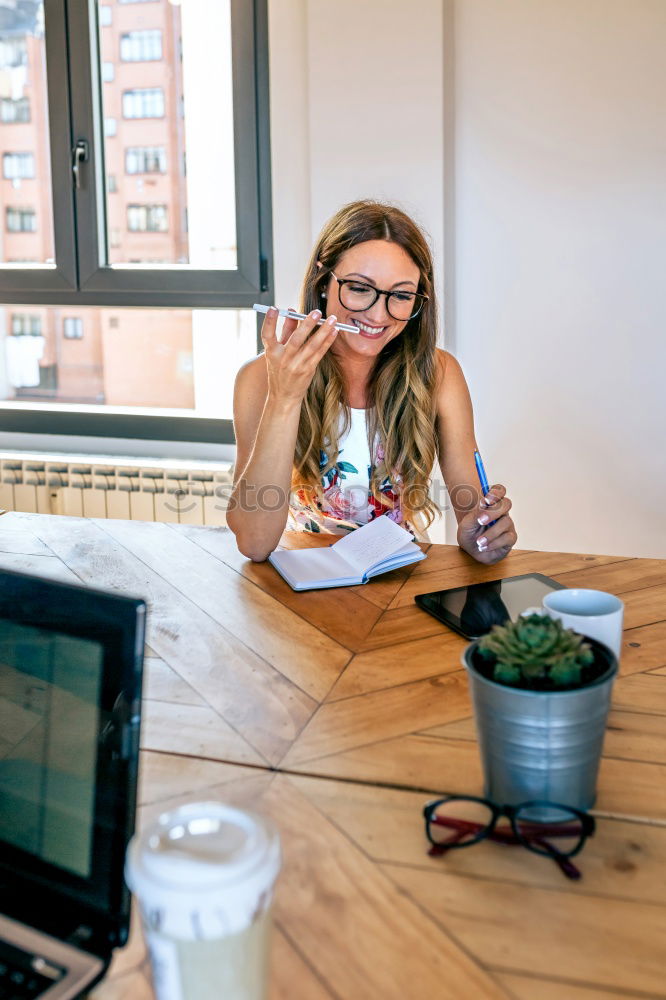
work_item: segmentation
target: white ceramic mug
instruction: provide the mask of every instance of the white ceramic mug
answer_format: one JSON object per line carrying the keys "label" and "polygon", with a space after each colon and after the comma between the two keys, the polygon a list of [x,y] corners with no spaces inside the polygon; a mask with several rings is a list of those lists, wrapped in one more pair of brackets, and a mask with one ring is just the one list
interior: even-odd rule
{"label": "white ceramic mug", "polygon": [[622,636],[624,604],[618,597],[607,592],[590,589],[563,589],[549,592],[542,600],[543,608],[528,608],[520,614],[524,616],[531,613],[547,613],[550,617],[560,619],[565,627],[570,628],[579,633],[598,640],[610,648],[620,660]]}

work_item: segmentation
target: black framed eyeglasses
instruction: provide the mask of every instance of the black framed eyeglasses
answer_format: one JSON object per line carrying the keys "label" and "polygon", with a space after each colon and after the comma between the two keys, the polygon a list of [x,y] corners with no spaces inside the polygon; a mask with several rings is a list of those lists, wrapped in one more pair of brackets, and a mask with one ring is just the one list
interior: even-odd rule
{"label": "black framed eyeglasses", "polygon": [[[520,845],[535,853],[552,858],[568,878],[579,879],[582,872],[569,860],[581,851],[588,837],[594,835],[595,819],[585,812],[569,806],[542,800],[528,801],[514,806],[497,804],[486,799],[470,796],[450,796],[428,803],[423,810],[427,838],[431,845],[429,853],[433,856],[444,854],[449,850],[471,846],[486,838],[510,846]],[[507,817],[508,823],[497,825],[501,817]]]}
{"label": "black framed eyeglasses", "polygon": [[332,277],[337,281],[339,288],[339,299],[344,308],[351,312],[360,312],[372,308],[380,296],[385,296],[387,311],[392,318],[399,321],[406,321],[416,318],[421,311],[425,302],[429,297],[422,293],[402,289],[390,290],[382,290],[354,278],[340,279],[331,271]]}

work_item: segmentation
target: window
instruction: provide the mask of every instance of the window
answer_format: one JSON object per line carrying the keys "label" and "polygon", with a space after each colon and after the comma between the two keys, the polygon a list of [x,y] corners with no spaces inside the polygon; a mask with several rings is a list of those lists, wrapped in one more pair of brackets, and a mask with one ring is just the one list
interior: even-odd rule
{"label": "window", "polygon": [[158,29],[133,31],[120,36],[120,60],[127,62],[162,60],[162,32]]}
{"label": "window", "polygon": [[28,335],[35,336],[41,336],[42,332],[42,322],[41,317],[33,315],[17,314],[12,314],[11,321],[11,334],[15,336],[24,336]]}
{"label": "window", "polygon": [[25,37],[8,37],[0,39],[0,69],[5,69],[15,67],[27,65],[27,45]]}
{"label": "window", "polygon": [[63,335],[65,339],[83,339],[83,320],[79,318],[68,317],[63,319]]}
{"label": "window", "polygon": [[26,123],[30,121],[30,105],[28,97],[23,97],[15,100],[7,97],[3,97],[0,102],[0,121],[3,123]]}
{"label": "window", "polygon": [[125,152],[125,170],[127,174],[158,173],[166,173],[166,148],[162,146],[156,147],[128,147]]}
{"label": "window", "polygon": [[164,92],[161,88],[147,88],[125,91],[122,96],[123,117],[127,119],[146,118],[163,118],[165,113]]}
{"label": "window", "polygon": [[33,233],[37,231],[36,218],[36,211],[32,208],[24,208],[8,206],[6,209],[6,228],[8,232],[31,232]]}
{"label": "window", "polygon": [[6,179],[31,179],[35,177],[34,156],[31,152],[23,152],[19,153],[3,153],[3,177]]}
{"label": "window", "polygon": [[167,205],[127,205],[127,224],[129,232],[167,232]]}
{"label": "window", "polygon": [[[257,321],[251,303],[272,299],[267,68],[268,0],[221,0],[187,5],[160,0],[157,6],[134,7],[123,0],[92,0],[84,3],[34,0],[6,5],[11,15],[0,17],[0,69],[7,69],[6,87],[0,86],[0,151],[3,155],[4,239],[0,240],[0,328],[11,329],[11,315],[37,316],[44,341],[40,372],[50,366],[55,374],[49,388],[3,382],[0,391],[0,422],[6,432],[61,433],[225,443],[233,441],[231,418],[232,385],[236,367],[258,348]],[[71,137],[86,145],[73,183]],[[29,114],[30,126],[15,134],[8,125]],[[81,350],[66,349],[84,327]],[[11,386],[22,393],[22,408],[15,407]],[[136,372],[128,370],[127,356],[137,357]],[[33,387],[36,410],[27,405]]]}

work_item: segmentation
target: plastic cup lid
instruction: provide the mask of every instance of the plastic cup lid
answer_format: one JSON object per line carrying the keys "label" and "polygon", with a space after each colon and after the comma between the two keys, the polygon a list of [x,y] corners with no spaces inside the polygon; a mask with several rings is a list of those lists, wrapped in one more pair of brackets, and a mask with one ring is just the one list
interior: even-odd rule
{"label": "plastic cup lid", "polygon": [[157,888],[203,892],[215,892],[248,880],[269,885],[277,876],[280,865],[279,835],[272,823],[263,817],[214,801],[198,803],[189,803],[161,815],[130,843],[127,873],[129,887],[136,891],[138,884],[148,882]]}

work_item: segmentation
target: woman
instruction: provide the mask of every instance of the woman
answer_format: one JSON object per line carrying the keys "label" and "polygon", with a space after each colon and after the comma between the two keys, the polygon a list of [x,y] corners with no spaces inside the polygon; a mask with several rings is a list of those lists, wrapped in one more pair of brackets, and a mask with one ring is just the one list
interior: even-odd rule
{"label": "woman", "polygon": [[[341,534],[385,513],[421,537],[438,510],[427,494],[434,459],[438,459],[458,524],[458,545],[481,563],[492,564],[506,556],[517,540],[504,485],[494,485],[484,499],[480,494],[473,455],[475,444],[472,407],[463,372],[452,354],[436,348],[437,318],[431,254],[423,233],[407,215],[395,207],[371,201],[357,201],[342,208],[325,226],[315,246],[304,280],[300,311],[309,314],[304,321],[286,320],[279,341],[276,334],[277,310],[270,310],[262,327],[263,354],[246,364],[237,375],[234,398],[234,421],[237,444],[236,481],[226,518],[242,553],[257,562],[267,558],[287,526]],[[335,330],[336,321],[357,327],[356,333]]]}

